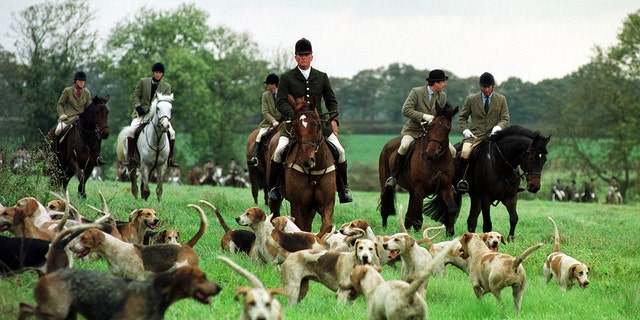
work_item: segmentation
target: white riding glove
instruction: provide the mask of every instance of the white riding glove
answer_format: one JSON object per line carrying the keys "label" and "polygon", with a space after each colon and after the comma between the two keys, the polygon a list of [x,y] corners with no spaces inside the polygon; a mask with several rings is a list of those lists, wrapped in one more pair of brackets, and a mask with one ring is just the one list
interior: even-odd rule
{"label": "white riding glove", "polygon": [[503,129],[499,126],[495,126],[492,128],[491,135],[493,135],[497,133],[497,132],[502,130]]}
{"label": "white riding glove", "polygon": [[424,114],[423,117],[423,121],[427,122],[431,122],[434,118],[434,116],[428,114]]}
{"label": "white riding glove", "polygon": [[68,116],[65,114],[63,114],[59,116],[59,121],[64,121],[68,119]]}
{"label": "white riding glove", "polygon": [[279,124],[280,123],[276,120],[275,119],[272,123],[273,128],[274,127],[277,127]]}
{"label": "white riding glove", "polygon": [[463,136],[466,138],[468,138],[475,137],[472,132],[468,129],[465,129],[463,132]]}

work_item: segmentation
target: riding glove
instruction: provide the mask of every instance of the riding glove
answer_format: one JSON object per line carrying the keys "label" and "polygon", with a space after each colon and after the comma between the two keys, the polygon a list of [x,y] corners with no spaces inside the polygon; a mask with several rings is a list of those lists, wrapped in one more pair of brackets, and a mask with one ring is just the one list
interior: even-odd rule
{"label": "riding glove", "polygon": [[463,135],[465,138],[469,138],[474,137],[473,133],[468,129],[466,129],[463,131]]}
{"label": "riding glove", "polygon": [[63,114],[59,116],[59,121],[64,121],[68,119],[68,116],[65,114]]}
{"label": "riding glove", "polygon": [[424,114],[423,117],[423,121],[427,122],[431,122],[429,121],[433,120],[434,116],[428,114]]}
{"label": "riding glove", "polygon": [[143,106],[137,106],[136,108],[136,112],[141,116],[145,115],[145,113],[146,113],[142,107]]}
{"label": "riding glove", "polygon": [[499,131],[500,131],[503,129],[499,126],[494,126],[491,132],[491,135],[493,135]]}

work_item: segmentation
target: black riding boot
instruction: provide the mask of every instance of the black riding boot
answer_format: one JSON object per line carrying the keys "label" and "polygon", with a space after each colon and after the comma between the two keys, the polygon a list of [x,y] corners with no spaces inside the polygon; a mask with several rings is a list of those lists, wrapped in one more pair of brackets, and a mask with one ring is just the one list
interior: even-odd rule
{"label": "black riding boot", "polygon": [[97,157],[96,162],[98,166],[101,166],[106,164],[106,162],[102,157],[100,154]]}
{"label": "black riding boot", "polygon": [[282,200],[282,196],[277,186],[279,178],[282,168],[282,164],[278,162],[271,160],[270,165],[270,170],[269,183],[268,187],[270,188],[269,195],[269,201],[273,201],[273,202]]}
{"label": "black riding boot", "polygon": [[466,176],[468,168],[468,161],[470,160],[460,157],[458,167],[461,171],[457,171],[457,175],[462,175],[462,177],[458,179],[455,180],[459,182],[457,182],[456,189],[459,193],[464,193],[468,192],[469,188],[469,184],[466,180]]}
{"label": "black riding boot", "polygon": [[347,165],[346,160],[345,162],[336,164],[336,167],[338,175],[336,178],[336,182],[338,193],[340,203],[349,203],[353,201],[352,194],[348,188],[347,171]]}
{"label": "black riding boot", "polygon": [[134,160],[133,160],[135,149],[135,139],[130,137],[127,137],[127,149],[126,160],[123,164],[124,167],[129,167],[133,166]]}
{"label": "black riding boot", "polygon": [[392,189],[396,187],[397,183],[397,177],[400,170],[406,159],[406,155],[402,155],[398,153],[397,153],[394,159],[391,171],[391,176],[386,180],[385,184],[385,188],[390,189]]}
{"label": "black riding boot", "polygon": [[179,165],[174,159],[174,150],[175,140],[171,140],[170,138],[169,143],[169,149],[168,164],[170,167],[174,167],[178,168],[179,166]]}
{"label": "black riding boot", "polygon": [[248,165],[252,167],[257,167],[258,165],[259,160],[258,159],[258,154],[260,146],[260,142],[255,142],[253,150],[253,154],[249,161],[248,160]]}

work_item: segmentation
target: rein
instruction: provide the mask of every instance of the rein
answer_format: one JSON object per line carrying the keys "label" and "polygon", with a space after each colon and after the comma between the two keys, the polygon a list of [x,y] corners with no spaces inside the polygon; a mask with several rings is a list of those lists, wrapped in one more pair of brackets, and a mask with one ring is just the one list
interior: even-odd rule
{"label": "rein", "polygon": [[421,127],[424,132],[423,137],[424,135],[427,139],[426,140],[427,144],[432,141],[437,143],[439,144],[438,151],[436,155],[433,159],[437,159],[443,155],[444,151],[444,150],[443,146],[446,145],[448,150],[448,136],[443,140],[442,141],[429,137],[429,132],[431,128],[431,124],[427,122],[421,122]]}

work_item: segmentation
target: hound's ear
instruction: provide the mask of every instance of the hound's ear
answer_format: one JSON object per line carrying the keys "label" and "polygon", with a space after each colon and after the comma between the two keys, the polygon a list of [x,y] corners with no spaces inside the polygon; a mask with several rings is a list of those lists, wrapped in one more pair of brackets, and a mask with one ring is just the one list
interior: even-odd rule
{"label": "hound's ear", "polygon": [[500,239],[502,244],[506,244],[503,236],[501,235],[500,234]]}
{"label": "hound's ear", "polygon": [[236,291],[234,295],[234,298],[237,302],[239,299],[239,295],[246,295],[252,288],[241,286],[236,288]]}
{"label": "hound's ear", "polygon": [[416,245],[416,240],[412,237],[409,235],[405,235],[406,240],[408,247],[412,247],[412,246]]}
{"label": "hound's ear", "polygon": [[278,294],[279,295],[286,295],[286,293],[283,288],[272,288],[267,290],[269,294],[273,296],[274,295]]}
{"label": "hound's ear", "polygon": [[138,216],[142,211],[142,209],[139,209],[132,211],[129,216],[129,220],[128,221],[130,222],[136,219]]}

